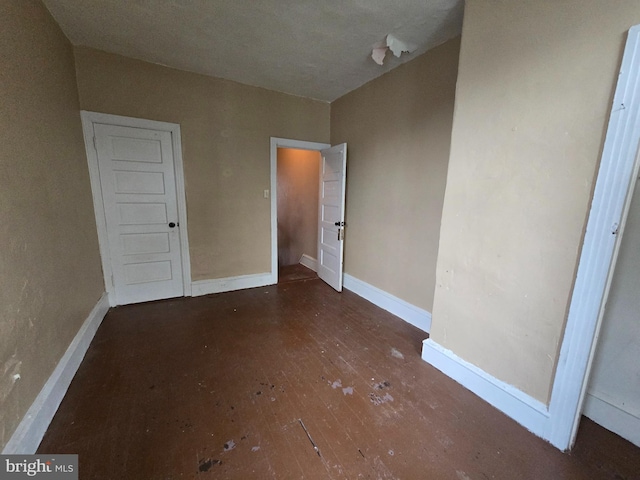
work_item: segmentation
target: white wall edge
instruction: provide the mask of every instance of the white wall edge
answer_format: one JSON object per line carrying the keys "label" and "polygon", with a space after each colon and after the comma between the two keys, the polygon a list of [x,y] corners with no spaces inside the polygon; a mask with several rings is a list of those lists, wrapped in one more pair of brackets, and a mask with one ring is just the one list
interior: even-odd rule
{"label": "white wall edge", "polygon": [[104,293],[87,317],[51,375],[32,404],[3,450],[2,454],[34,454],[40,443],[84,357],[89,346],[97,330],[109,309],[108,295]]}
{"label": "white wall edge", "polygon": [[199,281],[192,282],[191,287],[192,296],[199,296],[211,294],[265,286],[274,284],[272,272],[265,272],[267,273],[254,274]]}
{"label": "white wall edge", "polygon": [[583,414],[598,424],[624,438],[640,448],[640,418],[628,412],[616,405],[600,396],[595,392],[589,392],[586,396],[583,410]]}
{"label": "white wall edge", "polygon": [[389,293],[371,285],[348,274],[344,274],[344,287],[381,308],[397,316],[408,323],[428,333],[431,326],[431,314],[427,311],[409,303]]}
{"label": "white wall edge", "polygon": [[422,359],[462,385],[490,404],[510,417],[533,433],[544,438],[545,430],[549,421],[549,414],[547,406],[516,388],[492,376],[481,369],[457,356],[452,352],[430,339],[423,341]]}
{"label": "white wall edge", "polygon": [[317,272],[317,259],[313,258],[306,254],[303,254],[300,259],[299,263],[315,272]]}

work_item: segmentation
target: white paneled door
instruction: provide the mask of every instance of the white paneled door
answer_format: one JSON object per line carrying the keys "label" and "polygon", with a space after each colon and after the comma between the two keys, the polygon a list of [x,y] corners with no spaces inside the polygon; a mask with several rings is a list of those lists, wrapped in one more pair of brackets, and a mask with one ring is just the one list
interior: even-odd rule
{"label": "white paneled door", "polygon": [[319,202],[318,251],[318,276],[337,291],[342,291],[343,278],[344,226],[346,162],[346,144],[340,144],[321,151],[321,164]]}
{"label": "white paneled door", "polygon": [[174,160],[171,132],[140,128],[93,123],[95,143],[107,234],[108,252],[111,269],[115,304],[119,305],[182,296],[184,292]]}

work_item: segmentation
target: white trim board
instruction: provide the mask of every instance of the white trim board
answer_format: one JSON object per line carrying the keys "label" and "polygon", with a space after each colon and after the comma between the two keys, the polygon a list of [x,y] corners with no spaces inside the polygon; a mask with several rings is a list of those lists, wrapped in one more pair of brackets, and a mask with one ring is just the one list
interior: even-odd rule
{"label": "white trim board", "polygon": [[549,413],[546,405],[527,395],[518,389],[501,381],[474,365],[464,360],[432,340],[428,339],[423,341],[422,359],[473,392],[481,398],[519,423],[533,433],[539,436],[544,436],[549,420]]}
{"label": "white trim board", "polygon": [[270,171],[271,225],[271,277],[270,284],[276,284],[278,281],[278,243],[277,220],[277,148],[287,148],[318,151],[331,147],[331,144],[295,140],[275,137],[270,137]]}
{"label": "white trim board", "polygon": [[30,407],[3,450],[1,454],[34,454],[40,443],[86,353],[89,346],[97,330],[109,309],[108,295],[104,293],[87,317],[51,375]]}
{"label": "white trim board", "polygon": [[97,154],[94,143],[94,123],[113,125],[162,131],[171,133],[174,162],[179,227],[183,281],[183,296],[191,296],[191,274],[188,233],[185,184],[182,153],[180,125],[171,123],[86,111],[82,110],[81,115],[82,125],[94,207],[105,288],[108,295],[111,307],[116,305],[108,244],[108,237],[102,197]]}
{"label": "white trim board", "polygon": [[317,259],[310,256],[306,254],[303,254],[299,262],[302,265],[314,271],[315,272],[317,272]]}
{"label": "white trim board", "polygon": [[640,418],[632,414],[600,396],[594,392],[590,392],[586,395],[583,413],[590,419],[626,439],[640,448]]}
{"label": "white trim board", "polygon": [[234,291],[244,289],[266,286],[274,284],[271,272],[265,272],[265,273],[245,275],[239,276],[208,280],[196,281],[191,283],[191,295],[195,297],[204,295]]}
{"label": "white trim board", "polygon": [[371,285],[350,275],[345,273],[344,276],[344,287],[381,308],[395,315],[414,326],[428,333],[431,326],[431,314],[427,311],[411,304],[389,293]]}

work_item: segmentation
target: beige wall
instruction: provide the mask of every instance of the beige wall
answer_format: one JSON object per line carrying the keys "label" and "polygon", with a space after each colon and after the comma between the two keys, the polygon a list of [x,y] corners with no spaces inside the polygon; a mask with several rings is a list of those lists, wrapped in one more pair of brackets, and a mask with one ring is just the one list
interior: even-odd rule
{"label": "beige wall", "polygon": [[[45,383],[85,319],[104,291],[86,159],[81,128],[72,47],[40,2],[22,0],[0,1],[0,55],[2,59],[0,90],[0,231],[0,451],[4,447],[23,416]],[[22,377],[14,384],[13,377],[17,373]]]}
{"label": "beige wall", "polygon": [[270,136],[326,143],[329,139],[329,104],[168,68],[91,49],[79,47],[75,49],[76,63],[81,109],[181,124],[184,167],[185,172],[192,280],[201,280],[267,272],[271,270],[270,227],[270,201],[264,198],[263,191],[270,188]]}
{"label": "beige wall", "polygon": [[315,260],[317,256],[318,234],[318,217],[320,152],[314,151],[279,148],[277,152],[277,199],[278,231],[278,264],[282,266],[297,264],[304,253]]}
{"label": "beige wall", "polygon": [[640,20],[638,0],[620,0],[613,4],[599,0],[534,0],[515,2],[496,0],[467,0],[465,11],[451,150],[441,232],[431,338],[464,359],[543,402],[548,402],[581,242],[626,31]]}
{"label": "beige wall", "polygon": [[455,38],[335,101],[331,106],[331,144],[348,142],[345,256],[345,272],[428,311],[432,310],[439,231],[448,160],[460,38]]}

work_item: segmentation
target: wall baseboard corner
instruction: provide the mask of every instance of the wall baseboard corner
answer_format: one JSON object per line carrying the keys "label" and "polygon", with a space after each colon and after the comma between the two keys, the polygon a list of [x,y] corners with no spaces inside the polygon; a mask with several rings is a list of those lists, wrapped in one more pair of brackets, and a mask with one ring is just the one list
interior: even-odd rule
{"label": "wall baseboard corner", "polygon": [[427,311],[411,304],[391,294],[371,285],[348,274],[344,274],[344,287],[369,301],[379,307],[397,316],[408,323],[428,333],[431,326],[431,314]]}
{"label": "wall baseboard corner", "polygon": [[303,254],[300,259],[299,263],[312,270],[317,273],[317,259],[313,258],[306,254]]}
{"label": "wall baseboard corner", "polygon": [[108,295],[104,293],[87,317],[51,375],[30,407],[3,450],[2,454],[34,454],[69,387],[99,326],[110,308]]}
{"label": "wall baseboard corner", "polygon": [[640,418],[633,414],[610,401],[594,392],[588,392],[586,395],[583,410],[583,414],[598,424],[624,438],[640,448]]}
{"label": "wall baseboard corner", "polygon": [[533,433],[545,439],[549,422],[549,411],[547,406],[516,388],[492,376],[481,369],[457,356],[450,350],[443,347],[431,339],[423,341],[422,359],[478,396],[519,423]]}

